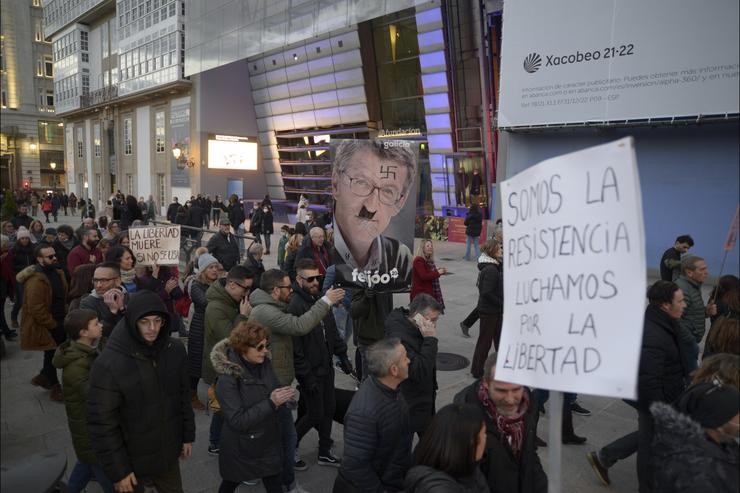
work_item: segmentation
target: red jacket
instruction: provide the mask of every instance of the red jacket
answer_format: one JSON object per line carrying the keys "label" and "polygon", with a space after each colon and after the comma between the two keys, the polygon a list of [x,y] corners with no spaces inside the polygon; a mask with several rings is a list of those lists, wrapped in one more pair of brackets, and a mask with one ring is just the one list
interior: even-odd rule
{"label": "red jacket", "polygon": [[91,251],[86,249],[83,245],[79,244],[70,251],[67,257],[67,265],[68,271],[72,276],[76,268],[80,265],[91,263],[90,258],[91,254],[95,255],[95,264],[101,263],[103,260],[103,256],[101,250],[97,247]]}
{"label": "red jacket", "polygon": [[440,277],[441,274],[435,269],[430,269],[427,265],[426,260],[422,257],[416,256],[413,261],[412,279],[411,288],[410,300],[413,300],[418,294],[425,293],[433,297],[434,297],[433,286],[432,281]]}

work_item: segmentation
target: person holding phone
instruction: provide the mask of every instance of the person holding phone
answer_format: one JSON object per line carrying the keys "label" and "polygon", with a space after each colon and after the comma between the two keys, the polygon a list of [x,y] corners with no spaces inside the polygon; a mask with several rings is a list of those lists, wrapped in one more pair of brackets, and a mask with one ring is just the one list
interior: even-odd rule
{"label": "person holding phone", "polygon": [[82,298],[80,302],[80,307],[95,311],[103,327],[103,337],[107,339],[111,334],[113,329],[124,316],[129,299],[129,295],[122,283],[119,264],[115,262],[103,262],[96,267],[93,276],[93,290]]}
{"label": "person holding phone", "polygon": [[280,471],[283,467],[280,422],[278,410],[287,406],[295,400],[295,390],[289,386],[281,386],[268,356],[270,331],[256,322],[243,320],[238,322],[227,339],[223,340],[216,345],[210,355],[214,369],[219,375],[216,385],[216,395],[219,401],[226,431],[221,438],[219,458],[219,471],[222,478],[218,493],[232,493],[244,481],[260,478],[267,493],[283,493]]}
{"label": "person holding phone", "polygon": [[413,301],[419,294],[424,293],[433,297],[441,306],[441,312],[444,313],[444,302],[439,279],[443,275],[448,273],[447,269],[443,267],[437,268],[434,261],[434,249],[433,242],[427,239],[421,241],[413,261],[410,301]]}
{"label": "person holding phone", "polygon": [[422,437],[435,413],[435,405],[437,385],[436,374],[436,358],[438,350],[438,343],[436,324],[443,307],[430,295],[423,293],[416,296],[407,309],[402,307],[393,310],[385,320],[385,336],[399,338],[404,347],[410,361],[407,379],[400,385],[401,391],[409,406],[411,431]]}

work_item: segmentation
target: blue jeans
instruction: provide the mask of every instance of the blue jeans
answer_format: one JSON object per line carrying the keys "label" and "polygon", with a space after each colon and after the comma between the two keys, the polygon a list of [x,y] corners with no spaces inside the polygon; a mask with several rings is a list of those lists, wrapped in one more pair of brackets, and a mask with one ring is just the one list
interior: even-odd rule
{"label": "blue jeans", "polygon": [[278,410],[283,450],[283,469],[281,473],[281,477],[283,485],[290,489],[294,486],[295,480],[295,474],[294,470],[295,460],[295,455],[297,444],[297,435],[292,412],[287,406],[283,405]]}
{"label": "blue jeans", "polygon": [[335,319],[337,330],[345,343],[351,338],[353,331],[353,324],[349,312],[344,305],[339,304],[332,307],[333,315]]}
{"label": "blue jeans", "polygon": [[115,493],[114,485],[107,477],[104,472],[102,467],[98,464],[89,464],[83,463],[78,460],[75,465],[70,475],[68,482],[68,489],[69,493],[79,493],[85,488],[93,476],[105,493]]}
{"label": "blue jeans", "polygon": [[220,439],[223,426],[223,419],[220,412],[214,412],[212,415],[210,427],[209,432],[209,443],[214,446],[218,447],[220,443]]}
{"label": "blue jeans", "polygon": [[477,260],[480,255],[479,244],[479,237],[466,236],[466,252],[464,256],[465,260],[470,260],[470,251],[471,243],[474,247],[475,251],[475,256],[472,260]]}

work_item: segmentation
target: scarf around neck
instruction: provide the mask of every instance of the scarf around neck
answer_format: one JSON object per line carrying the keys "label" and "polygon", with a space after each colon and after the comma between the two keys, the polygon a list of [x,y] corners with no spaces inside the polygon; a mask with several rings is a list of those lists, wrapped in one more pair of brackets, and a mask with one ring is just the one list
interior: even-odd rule
{"label": "scarf around neck", "polygon": [[509,445],[512,452],[517,459],[520,457],[523,444],[523,440],[525,431],[525,419],[527,411],[529,407],[529,393],[524,390],[521,401],[515,416],[511,417],[506,417],[500,414],[490,397],[487,389],[481,380],[478,390],[478,399],[483,405],[485,412],[501,432],[502,441]]}

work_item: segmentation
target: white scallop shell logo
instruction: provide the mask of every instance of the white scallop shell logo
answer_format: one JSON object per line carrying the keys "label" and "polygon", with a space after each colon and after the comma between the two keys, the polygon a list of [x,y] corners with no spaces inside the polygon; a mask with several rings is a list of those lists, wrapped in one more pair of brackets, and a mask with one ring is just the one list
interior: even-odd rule
{"label": "white scallop shell logo", "polygon": [[540,67],[542,61],[540,55],[536,53],[531,53],[524,59],[523,66],[524,70],[529,73],[533,73],[537,71]]}

